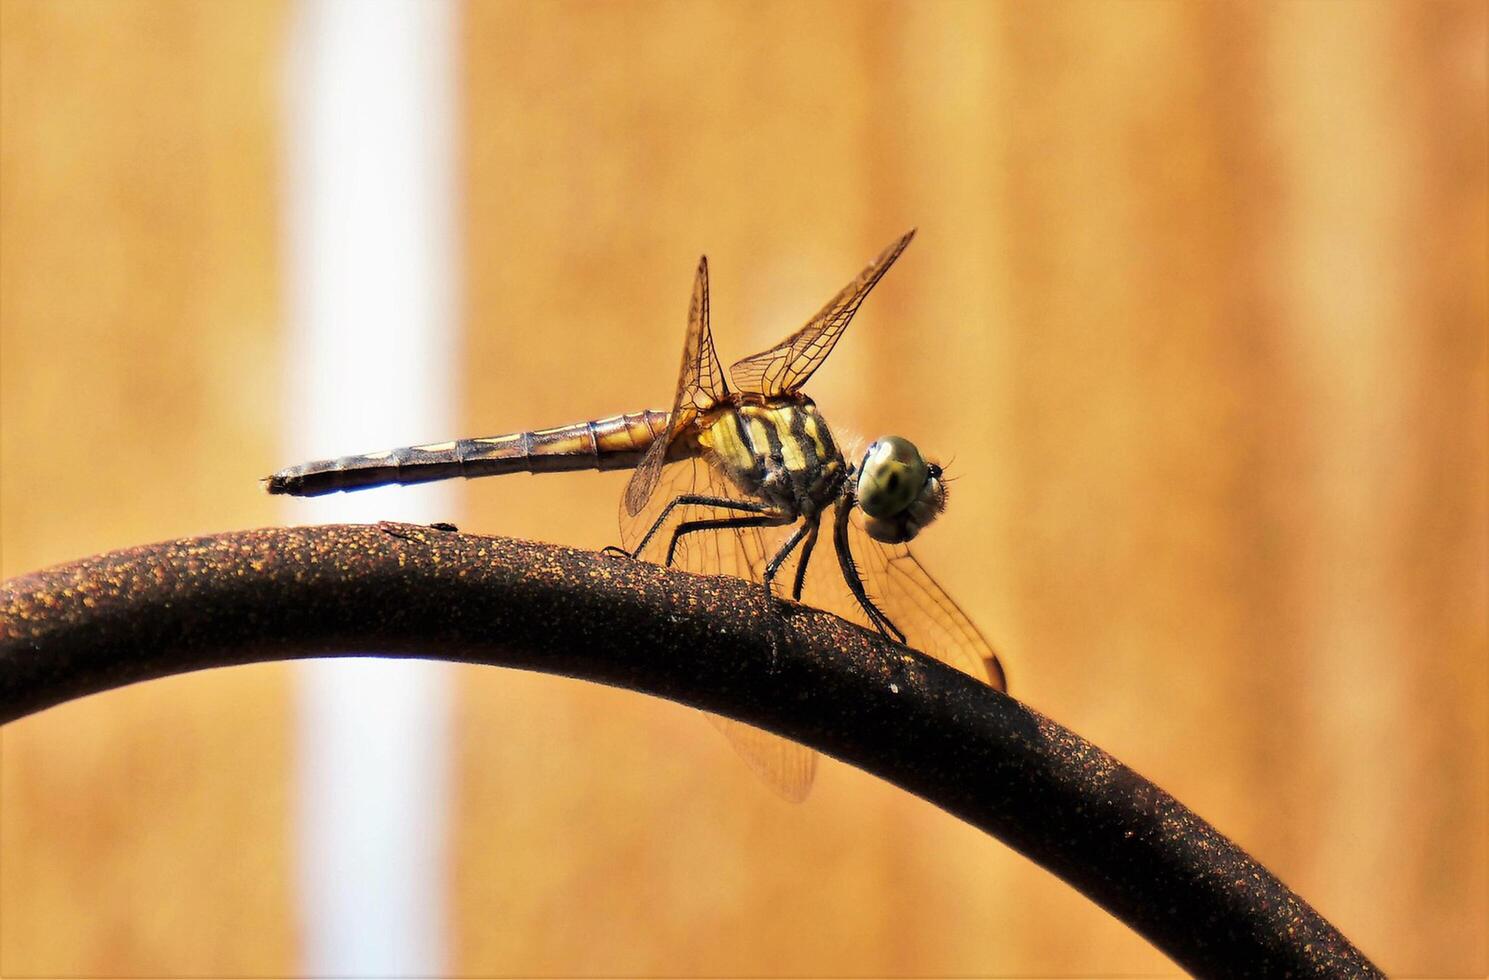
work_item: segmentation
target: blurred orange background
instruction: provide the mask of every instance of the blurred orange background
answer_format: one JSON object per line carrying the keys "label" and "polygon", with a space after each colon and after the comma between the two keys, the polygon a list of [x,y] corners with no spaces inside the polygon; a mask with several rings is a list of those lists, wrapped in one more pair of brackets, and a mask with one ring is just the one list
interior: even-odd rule
{"label": "blurred orange background", "polygon": [[[955,501],[917,550],[1003,652],[1019,697],[1116,754],[1244,845],[1394,975],[1463,976],[1489,973],[1489,452],[1486,106],[1489,29],[1485,3],[471,4],[460,7],[462,298],[460,432],[427,432],[430,442],[667,405],[696,255],[711,256],[714,332],[726,362],[793,330],[886,243],[911,225],[921,232],[809,390],[840,431],[904,433],[954,464]],[[57,3],[0,1],[0,569],[7,576],[130,544],[284,521],[255,480],[279,465],[297,394],[284,388],[281,82],[293,7],[275,3]],[[463,975],[774,974],[1100,975],[1174,973],[1173,963],[1058,880],[941,811],[833,762],[803,807],[775,799],[690,710],[619,691],[493,669],[457,670],[447,970]],[[304,972],[294,881],[294,671],[269,665],[168,679],[75,702],[5,727],[0,755],[0,972],[7,976],[290,975]],[[458,489],[461,528],[593,547],[613,542],[623,473],[469,483]]]}

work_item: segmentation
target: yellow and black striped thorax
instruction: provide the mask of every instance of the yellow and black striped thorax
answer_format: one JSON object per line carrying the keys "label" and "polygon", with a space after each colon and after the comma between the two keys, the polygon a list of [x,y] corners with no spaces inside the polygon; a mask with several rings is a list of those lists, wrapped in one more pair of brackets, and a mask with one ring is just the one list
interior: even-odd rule
{"label": "yellow and black striped thorax", "polygon": [[831,481],[843,467],[842,457],[828,426],[810,399],[798,397],[790,399],[776,399],[760,403],[746,402],[719,409],[704,420],[698,438],[699,444],[713,455],[719,465],[745,489],[761,480],[772,469],[783,468],[797,481],[807,486]]}

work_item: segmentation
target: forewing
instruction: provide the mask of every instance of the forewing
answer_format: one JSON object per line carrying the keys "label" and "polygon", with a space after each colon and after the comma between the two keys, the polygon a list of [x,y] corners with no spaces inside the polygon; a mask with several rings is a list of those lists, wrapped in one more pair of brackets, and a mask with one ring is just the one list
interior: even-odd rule
{"label": "forewing", "polygon": [[887,248],[803,327],[776,346],[736,362],[730,369],[730,376],[738,390],[770,397],[797,392],[829,355],[864,300],[916,234],[913,229]]}
{"label": "forewing", "polygon": [[[993,648],[966,615],[904,545],[886,545],[870,537],[860,524],[857,510],[850,521],[849,539],[853,557],[869,596],[905,636],[907,644],[1005,692],[1007,677]],[[803,601],[871,629],[875,627],[847,587],[830,541],[824,541],[810,565]]]}
{"label": "forewing", "polygon": [[685,341],[675,408],[687,407],[696,412],[703,412],[725,398],[729,393],[712,338],[710,322],[709,274],[707,256],[702,256],[696,271],[692,297],[690,303],[688,328]]}
{"label": "forewing", "polygon": [[622,523],[641,512],[655,491],[667,461],[668,447],[699,415],[729,395],[711,333],[709,303],[709,277],[706,255],[700,259],[695,276],[681,365],[666,437],[655,441],[632,474],[623,498]]}
{"label": "forewing", "polygon": [[855,522],[850,524],[850,543],[871,591],[878,593],[881,608],[893,623],[905,633],[908,644],[1003,691],[1007,690],[1006,674],[996,653],[971,620],[940,586],[905,545],[887,545],[873,539]]}

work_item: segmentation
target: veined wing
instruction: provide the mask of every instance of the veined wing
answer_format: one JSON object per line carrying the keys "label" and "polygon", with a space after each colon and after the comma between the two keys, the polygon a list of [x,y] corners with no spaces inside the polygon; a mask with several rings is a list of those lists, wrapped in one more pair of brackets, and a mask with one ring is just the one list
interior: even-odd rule
{"label": "veined wing", "polygon": [[[635,554],[636,548],[675,499],[690,495],[731,500],[746,500],[722,472],[702,456],[693,456],[664,463],[643,508],[634,515],[622,510],[620,527],[623,546],[641,559],[666,565],[673,532],[684,522],[727,520],[745,515],[727,508],[702,505],[680,505],[673,508],[639,554]],[[698,531],[679,538],[671,567],[699,574],[728,575],[756,582],[761,581],[770,546],[766,539],[778,535],[779,528],[739,527]]]}
{"label": "veined wing", "polygon": [[1006,673],[995,651],[968,617],[946,593],[905,545],[887,545],[871,538],[859,527],[850,524],[850,541],[871,591],[876,591],[882,601],[880,607],[905,634],[910,645],[1007,693]]}
{"label": "veined wing", "polygon": [[730,376],[738,390],[770,397],[797,392],[829,355],[864,300],[916,234],[913,229],[887,248],[803,327],[776,346],[736,362],[730,369]]}
{"label": "veined wing", "polygon": [[747,765],[778,794],[790,802],[797,803],[804,801],[809,794],[815,779],[818,755],[815,750],[772,733],[726,717],[704,712],[705,716],[728,740]]}
{"label": "veined wing", "polygon": [[[849,522],[849,540],[853,558],[871,599],[905,635],[907,644],[1004,692],[1007,688],[1005,672],[994,650],[968,617],[918,561],[906,545],[888,545],[871,538],[861,525],[861,514],[855,509]],[[827,553],[816,556],[809,567],[803,601],[871,629],[875,627],[849,591],[829,545]]]}
{"label": "veined wing", "polygon": [[657,486],[666,463],[671,443],[690,426],[697,416],[729,395],[711,333],[709,310],[709,280],[707,258],[702,256],[696,272],[678,382],[666,436],[654,442],[633,473],[623,497],[622,525],[642,512]]}
{"label": "veined wing", "polygon": [[[707,259],[701,258],[696,274],[678,384],[666,437],[656,440],[633,474],[623,499],[620,522],[623,546],[634,552],[673,499],[689,494],[739,500],[739,494],[727,478],[705,459],[696,456],[668,461],[671,444],[704,413],[729,395],[711,334]],[[805,798],[815,777],[816,753],[809,748],[733,720],[705,713],[727,738],[750,767],[783,796],[795,802]],[[703,574],[728,574],[759,583],[768,557],[763,529],[746,527],[705,530],[679,539],[672,566]],[[636,557],[666,564],[674,530],[682,521],[724,519],[740,515],[725,508],[686,505],[674,508],[667,521]]]}
{"label": "veined wing", "polygon": [[[729,575],[758,583],[762,581],[765,566],[789,528],[738,527],[698,531],[679,539],[672,567],[696,573]],[[746,764],[781,796],[795,803],[808,796],[815,777],[817,757],[815,750],[741,722],[704,712],[709,721],[725,735]],[[666,463],[652,495],[638,515],[622,515],[622,540],[626,548],[633,550],[672,500],[689,493],[723,499],[744,499],[724,474],[705,459],[696,457]],[[743,515],[723,507],[688,505],[675,507],[661,529],[654,534],[639,557],[661,564],[666,562],[674,528],[686,521],[732,519]]]}

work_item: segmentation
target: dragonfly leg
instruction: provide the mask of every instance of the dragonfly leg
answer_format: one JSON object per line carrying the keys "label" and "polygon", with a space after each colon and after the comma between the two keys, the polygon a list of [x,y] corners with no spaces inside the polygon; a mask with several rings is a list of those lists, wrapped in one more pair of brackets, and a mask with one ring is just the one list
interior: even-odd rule
{"label": "dragonfly leg", "polygon": [[905,643],[905,636],[874,603],[867,593],[852,555],[848,535],[848,523],[851,505],[840,501],[836,509],[834,528],[834,542],[840,567],[845,580],[855,598],[880,633],[902,644]]}
{"label": "dragonfly leg", "polygon": [[[772,583],[780,568],[803,539],[809,535],[814,539],[816,526],[815,522],[807,521],[795,530],[782,546],[766,565],[762,579],[768,593],[772,591]],[[799,599],[799,587],[792,597]]]}
{"label": "dragonfly leg", "polygon": [[804,586],[806,572],[817,540],[820,527],[820,514],[817,519],[810,522],[809,529],[802,545],[801,553],[795,573],[792,591],[792,600],[800,601]]}
{"label": "dragonfly leg", "polygon": [[676,550],[681,540],[685,535],[702,531],[779,526],[791,519],[786,515],[773,511],[763,514],[727,518],[690,521],[679,524],[674,530],[668,549],[665,564],[670,567],[675,557]]}
{"label": "dragonfly leg", "polygon": [[[664,508],[643,537],[632,551],[626,552],[622,549],[615,549],[633,558],[639,557],[644,551],[650,541],[664,524],[674,509],[680,506],[690,505],[715,507],[721,509],[750,513],[766,513],[773,512],[773,508],[763,503],[713,496],[693,494],[684,494],[673,499]],[[671,555],[675,547],[676,535],[674,534],[673,544],[669,549],[667,565],[671,565]]]}

